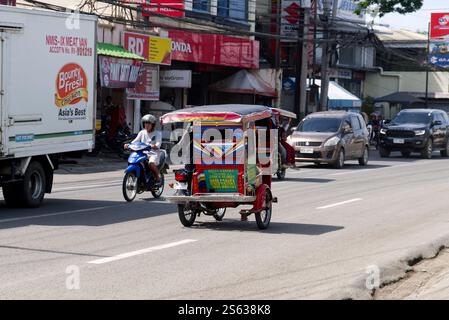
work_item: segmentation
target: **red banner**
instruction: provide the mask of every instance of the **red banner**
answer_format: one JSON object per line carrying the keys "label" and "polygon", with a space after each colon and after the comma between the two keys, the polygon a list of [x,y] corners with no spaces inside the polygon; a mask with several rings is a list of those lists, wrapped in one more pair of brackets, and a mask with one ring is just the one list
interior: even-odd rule
{"label": "red banner", "polygon": [[5,5],[16,6],[16,0],[0,0],[0,5]]}
{"label": "red banner", "polygon": [[146,4],[142,6],[142,11],[143,9],[142,15],[147,17],[154,13],[160,14],[172,17],[184,17],[184,0],[150,0],[150,4]]}
{"label": "red banner", "polygon": [[159,74],[159,68],[157,65],[147,64],[143,64],[143,65],[139,73],[135,87],[127,89],[127,99],[135,99],[153,101],[158,101],[160,96],[160,88],[159,81],[160,83]]}
{"label": "red banner", "polygon": [[176,60],[215,65],[219,65],[243,68],[259,69],[259,42],[251,40],[215,34],[208,34],[188,33],[183,31],[169,30],[169,36],[172,40],[172,60]]}
{"label": "red banner", "polygon": [[449,37],[449,13],[432,13],[431,16],[431,25],[430,36],[432,39],[436,39],[440,38]]}

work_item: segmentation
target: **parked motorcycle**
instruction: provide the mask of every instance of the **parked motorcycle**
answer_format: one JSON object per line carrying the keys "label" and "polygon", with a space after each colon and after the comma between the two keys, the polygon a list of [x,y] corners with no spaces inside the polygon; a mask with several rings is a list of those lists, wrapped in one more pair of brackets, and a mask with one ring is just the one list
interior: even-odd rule
{"label": "parked motorcycle", "polygon": [[132,152],[128,159],[128,164],[123,181],[122,189],[123,195],[126,201],[131,202],[135,199],[136,195],[150,190],[154,198],[158,198],[162,195],[164,188],[164,174],[166,174],[169,167],[166,162],[165,151],[161,156],[160,162],[158,167],[161,180],[160,182],[156,182],[153,174],[146,164],[148,158],[145,152],[151,150],[152,147],[140,142],[136,142],[129,145],[128,147]]}

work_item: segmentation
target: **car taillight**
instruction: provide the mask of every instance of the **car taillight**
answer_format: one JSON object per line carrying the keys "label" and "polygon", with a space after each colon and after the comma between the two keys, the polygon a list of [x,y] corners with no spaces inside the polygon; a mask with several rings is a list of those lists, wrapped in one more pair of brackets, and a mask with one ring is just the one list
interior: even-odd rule
{"label": "car taillight", "polygon": [[179,182],[186,182],[187,180],[187,173],[183,171],[176,171],[175,174],[175,180]]}

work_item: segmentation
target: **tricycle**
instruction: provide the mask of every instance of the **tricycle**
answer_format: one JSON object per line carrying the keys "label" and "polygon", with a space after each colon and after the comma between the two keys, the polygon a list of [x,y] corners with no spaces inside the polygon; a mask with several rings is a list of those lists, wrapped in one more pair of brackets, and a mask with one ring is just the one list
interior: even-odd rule
{"label": "tricycle", "polygon": [[213,216],[216,220],[221,221],[227,208],[235,208],[242,205],[251,207],[240,211],[241,220],[246,220],[249,215],[254,214],[259,229],[267,229],[270,223],[272,214],[272,203],[277,202],[277,198],[273,196],[271,188],[272,176],[278,170],[278,134],[276,126],[272,119],[274,110],[265,106],[251,105],[211,105],[206,106],[183,109],[169,113],[161,117],[161,123],[165,124],[181,122],[189,123],[191,127],[190,133],[186,132],[180,142],[186,152],[190,151],[183,169],[175,171],[175,182],[172,186],[175,190],[175,194],[164,199],[177,204],[179,219],[184,226],[191,227],[201,213]]}

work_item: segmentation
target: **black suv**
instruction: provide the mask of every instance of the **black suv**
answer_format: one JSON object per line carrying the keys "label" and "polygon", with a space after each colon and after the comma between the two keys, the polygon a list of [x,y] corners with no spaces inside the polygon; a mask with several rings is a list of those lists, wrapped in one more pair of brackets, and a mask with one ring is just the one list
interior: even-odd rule
{"label": "black suv", "polygon": [[449,153],[449,117],[444,111],[435,109],[404,109],[397,114],[395,118],[385,125],[380,131],[380,144],[379,151],[381,157],[388,157],[391,151],[400,151],[404,157],[408,157],[412,152],[419,152],[423,158],[430,159],[434,149],[439,149],[442,157],[448,157]]}

